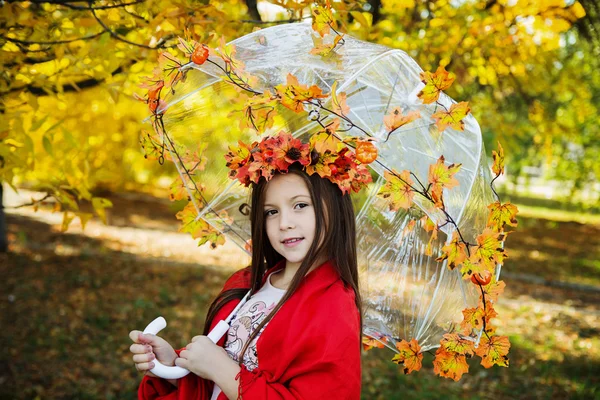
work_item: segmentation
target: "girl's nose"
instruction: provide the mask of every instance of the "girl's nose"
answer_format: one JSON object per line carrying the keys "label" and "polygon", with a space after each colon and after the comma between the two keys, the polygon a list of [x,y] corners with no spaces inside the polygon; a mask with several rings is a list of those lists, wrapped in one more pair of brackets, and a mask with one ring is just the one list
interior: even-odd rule
{"label": "girl's nose", "polygon": [[292,218],[289,214],[285,212],[281,212],[280,215],[280,229],[282,230],[286,230],[294,227],[294,222],[293,224]]}

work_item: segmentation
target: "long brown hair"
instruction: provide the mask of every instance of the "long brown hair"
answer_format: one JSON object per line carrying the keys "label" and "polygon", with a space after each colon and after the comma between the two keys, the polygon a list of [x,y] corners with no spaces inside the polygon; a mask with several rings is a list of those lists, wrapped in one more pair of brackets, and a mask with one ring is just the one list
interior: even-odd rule
{"label": "long brown hair", "polygon": [[[294,293],[304,277],[317,260],[323,259],[332,260],[345,286],[353,289],[355,296],[355,302],[360,314],[360,327],[362,327],[362,311],[357,263],[355,218],[353,205],[349,194],[344,195],[337,185],[316,174],[309,175],[302,170],[300,163],[293,163],[287,172],[300,176],[308,187],[315,212],[316,222],[314,240],[284,295],[275,308],[250,335],[239,357],[240,366],[247,347],[265,325]],[[257,184],[252,184],[250,215],[252,237],[251,289],[254,294],[261,288],[264,273],[284,258],[274,250],[267,236],[263,210],[265,202],[267,183],[262,177]],[[217,312],[224,304],[233,299],[241,299],[249,289],[230,289],[220,294],[210,306],[205,322],[204,335],[208,334],[209,328]],[[324,235],[322,245],[318,247],[320,235]],[[361,328],[357,335],[362,336]]]}

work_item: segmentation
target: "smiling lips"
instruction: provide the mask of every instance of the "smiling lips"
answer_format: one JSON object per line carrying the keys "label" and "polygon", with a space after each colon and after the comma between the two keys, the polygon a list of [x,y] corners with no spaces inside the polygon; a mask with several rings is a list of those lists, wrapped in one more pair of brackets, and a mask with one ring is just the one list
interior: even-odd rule
{"label": "smiling lips", "polygon": [[287,247],[291,247],[295,246],[303,240],[303,238],[290,238],[285,240],[281,242]]}

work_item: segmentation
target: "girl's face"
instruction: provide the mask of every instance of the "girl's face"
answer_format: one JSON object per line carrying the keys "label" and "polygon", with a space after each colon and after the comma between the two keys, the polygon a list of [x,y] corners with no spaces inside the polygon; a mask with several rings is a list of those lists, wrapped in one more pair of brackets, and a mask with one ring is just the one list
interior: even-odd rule
{"label": "girl's face", "polygon": [[[272,178],[267,185],[264,209],[265,224],[268,238],[273,248],[287,260],[287,267],[300,265],[313,241],[315,233],[316,217],[310,194],[305,182],[300,176],[291,173],[277,175]],[[285,244],[286,239],[299,239],[301,240]]]}

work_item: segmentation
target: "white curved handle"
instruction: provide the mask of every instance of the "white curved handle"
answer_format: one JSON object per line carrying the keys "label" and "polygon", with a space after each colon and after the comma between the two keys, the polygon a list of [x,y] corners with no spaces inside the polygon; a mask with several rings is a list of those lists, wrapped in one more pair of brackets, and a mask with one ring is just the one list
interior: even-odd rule
{"label": "white curved handle", "polygon": [[[184,368],[177,366],[167,366],[159,362],[158,359],[153,360],[155,367],[149,371],[159,377],[166,379],[179,379],[185,376],[191,372]],[[167,326],[166,320],[161,316],[160,316],[154,320],[144,329],[143,334],[151,334],[155,335]]]}
{"label": "white curved handle", "polygon": [[[157,376],[166,379],[179,379],[190,373],[190,371],[182,367],[176,366],[167,366],[161,363],[156,359],[152,361],[155,363],[155,367],[149,371]],[[229,329],[229,325],[225,321],[221,320],[207,336],[212,342],[217,343]],[[161,316],[160,316],[154,320],[144,329],[143,334],[151,334],[155,335],[167,326],[166,320]]]}

